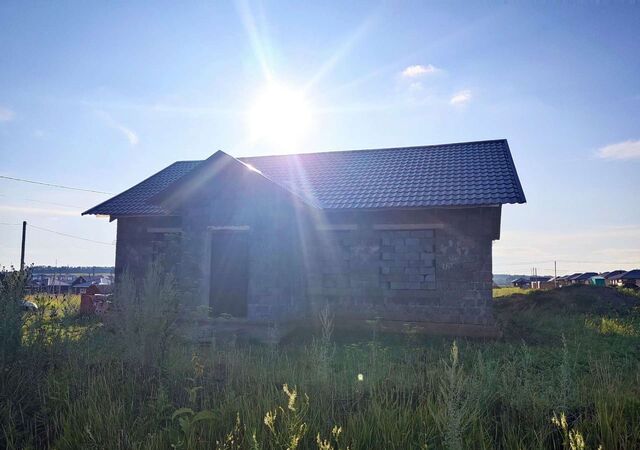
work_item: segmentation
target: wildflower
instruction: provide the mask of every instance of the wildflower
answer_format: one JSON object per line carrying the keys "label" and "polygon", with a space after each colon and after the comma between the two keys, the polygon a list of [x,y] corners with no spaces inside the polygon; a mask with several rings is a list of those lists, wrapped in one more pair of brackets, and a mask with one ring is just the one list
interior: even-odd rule
{"label": "wildflower", "polygon": [[195,377],[198,378],[203,376],[204,374],[204,370],[205,366],[204,365],[201,361],[199,357],[196,353],[193,353],[192,356],[191,360],[193,365],[194,373]]}
{"label": "wildflower", "polygon": [[274,432],[274,426],[277,414],[277,411],[274,410],[273,412],[269,411],[265,414],[264,420],[264,424],[273,432]]}
{"label": "wildflower", "polygon": [[362,373],[359,373],[357,376],[357,380],[361,382],[364,380],[364,377]]}
{"label": "wildflower", "polygon": [[290,439],[290,444],[289,442],[288,450],[293,450],[297,449],[302,438],[306,432],[307,428],[307,424],[303,423],[298,427],[297,433],[294,432]]}
{"label": "wildflower", "polygon": [[559,428],[564,431],[567,430],[568,426],[565,414],[563,413],[562,412],[559,419],[554,413],[554,415],[551,420],[553,424]]}
{"label": "wildflower", "polygon": [[332,450],[332,446],[329,440],[322,440],[320,435],[318,432],[316,439],[317,445],[319,450]]}
{"label": "wildflower", "polygon": [[297,396],[297,392],[296,389],[294,389],[290,391],[286,382],[283,386],[283,390],[286,394],[287,395],[289,400],[288,403],[288,409],[292,411],[296,411],[295,404]]}

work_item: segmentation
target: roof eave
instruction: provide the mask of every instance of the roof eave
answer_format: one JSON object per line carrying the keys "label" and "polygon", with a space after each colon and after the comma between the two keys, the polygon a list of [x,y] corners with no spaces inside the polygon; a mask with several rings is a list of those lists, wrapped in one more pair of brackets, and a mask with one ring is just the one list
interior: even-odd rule
{"label": "roof eave", "polygon": [[104,211],[100,212],[96,212],[99,208],[108,203],[124,195],[135,188],[141,185],[152,178],[171,167],[179,162],[175,162],[154,173],[138,183],[122,192],[81,213],[81,216],[88,215],[111,215],[111,212]]}

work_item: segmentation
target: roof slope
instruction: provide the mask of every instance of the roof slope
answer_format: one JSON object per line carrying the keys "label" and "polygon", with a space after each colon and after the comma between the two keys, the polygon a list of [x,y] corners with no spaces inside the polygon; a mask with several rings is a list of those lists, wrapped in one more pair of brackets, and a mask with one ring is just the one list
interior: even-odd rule
{"label": "roof slope", "polygon": [[613,277],[611,278],[613,279],[618,279],[622,280],[629,279],[631,280],[640,279],[640,269],[634,269],[617,275]]}
{"label": "roof slope", "polygon": [[590,279],[590,278],[598,275],[598,273],[596,272],[586,272],[581,274],[580,274],[577,276],[572,278],[573,281],[584,281]]}
{"label": "roof slope", "polygon": [[151,203],[147,200],[159,193],[201,164],[202,161],[179,161],[174,163],[129,189],[84,212],[83,215],[89,214],[102,215],[124,216],[131,215],[160,215],[164,214],[163,209],[158,206]]}
{"label": "roof slope", "polygon": [[623,274],[627,271],[623,270],[615,270],[613,271],[607,272],[606,274],[602,274],[605,279],[610,279]]}
{"label": "roof slope", "polygon": [[[400,208],[492,205],[510,203],[525,203],[525,199],[506,139],[426,146],[301,154],[273,156],[238,158],[239,160],[256,168],[272,181],[288,189],[324,209]],[[197,160],[176,163],[121,194],[85,212],[84,214],[107,214],[112,216],[162,214],[162,209],[148,201],[199,165]]]}

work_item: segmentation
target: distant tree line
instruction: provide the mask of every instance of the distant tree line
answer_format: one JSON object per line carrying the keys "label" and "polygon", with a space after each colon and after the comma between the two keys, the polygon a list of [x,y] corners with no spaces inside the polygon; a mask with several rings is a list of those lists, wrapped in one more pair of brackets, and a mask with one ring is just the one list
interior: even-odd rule
{"label": "distant tree line", "polygon": [[114,266],[64,266],[60,267],[52,266],[31,266],[31,274],[43,274],[56,273],[60,274],[71,273],[81,273],[90,274],[97,273],[95,274],[114,273]]}

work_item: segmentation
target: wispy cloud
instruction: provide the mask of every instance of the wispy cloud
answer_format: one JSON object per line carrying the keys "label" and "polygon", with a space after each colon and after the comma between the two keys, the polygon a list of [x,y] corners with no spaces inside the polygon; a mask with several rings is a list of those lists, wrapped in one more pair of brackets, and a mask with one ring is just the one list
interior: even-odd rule
{"label": "wispy cloud", "polygon": [[630,140],[622,142],[608,145],[601,148],[597,151],[597,155],[601,158],[619,160],[636,159],[640,159],[640,140]]}
{"label": "wispy cloud", "polygon": [[104,111],[97,111],[100,116],[104,118],[108,125],[117,130],[121,132],[127,139],[132,146],[138,145],[139,141],[138,135],[132,130],[124,125],[115,120],[110,114]]}
{"label": "wispy cloud", "polygon": [[456,93],[452,96],[450,100],[450,104],[455,105],[462,105],[467,103],[471,100],[472,96],[472,94],[470,90],[463,90]]}
{"label": "wispy cloud", "polygon": [[136,133],[131,130],[128,128],[122,125],[116,125],[116,128],[124,134],[130,143],[132,145],[136,145],[139,143],[139,139]]}
{"label": "wispy cloud", "polygon": [[15,115],[14,111],[6,107],[0,106],[0,122],[7,122],[12,120],[16,116]]}
{"label": "wispy cloud", "polygon": [[76,211],[53,208],[46,208],[28,207],[9,205],[0,205],[0,211],[15,212],[26,214],[33,214],[49,216],[66,216],[79,217],[82,211]]}
{"label": "wispy cloud", "polygon": [[418,78],[426,75],[435,73],[441,70],[430,64],[426,65],[416,64],[418,65],[411,65],[405,68],[401,73],[404,78]]}

